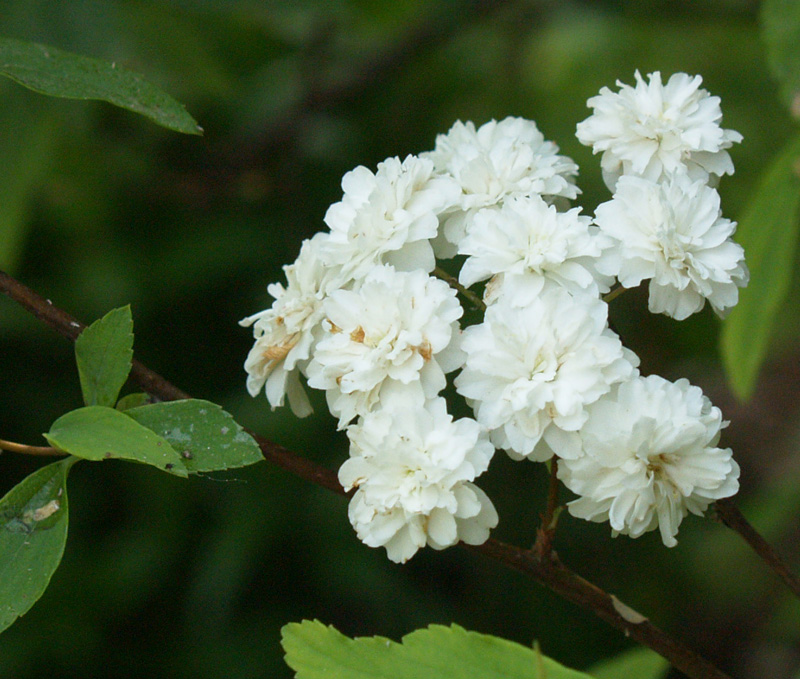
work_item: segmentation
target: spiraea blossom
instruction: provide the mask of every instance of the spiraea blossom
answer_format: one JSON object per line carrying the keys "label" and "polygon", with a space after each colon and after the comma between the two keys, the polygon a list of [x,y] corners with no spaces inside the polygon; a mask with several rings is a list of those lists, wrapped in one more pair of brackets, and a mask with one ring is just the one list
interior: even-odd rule
{"label": "spiraea blossom", "polygon": [[343,281],[340,268],[323,265],[318,252],[328,235],[319,233],[313,238],[303,242],[299,256],[293,264],[284,267],[287,284],[274,283],[268,286],[268,292],[275,300],[271,307],[240,321],[240,325],[253,328],[255,342],[246,359],[247,389],[255,397],[263,388],[272,408],[282,406],[287,395],[291,409],[299,418],[310,414],[311,408],[308,398],[300,382],[299,375],[308,362],[314,345],[322,333],[320,325],[323,316],[322,303],[329,292],[339,287]]}
{"label": "spiraea blossom", "polygon": [[573,199],[580,193],[573,181],[579,168],[571,159],[558,153],[558,147],[552,142],[546,141],[534,121],[509,116],[500,122],[493,120],[476,129],[472,122],[456,122],[448,133],[437,137],[434,151],[424,155],[432,160],[440,174],[453,176],[461,188],[460,204],[444,219],[443,235],[450,246],[440,238],[441,256],[455,255],[455,246],[463,238],[467,222],[478,209],[500,205],[509,197],[542,195],[549,203],[558,198]]}
{"label": "spiraea blossom", "polygon": [[[343,197],[324,216],[329,230],[304,243],[297,261],[285,268],[287,285],[271,284],[272,307],[240,321],[254,330],[255,342],[245,364],[250,394],[265,392],[273,409],[287,401],[301,417],[311,410],[303,384],[325,391],[328,408],[350,439],[350,455],[339,471],[339,480],[352,497],[347,514],[359,538],[370,547],[384,547],[391,561],[405,562],[426,545],[440,550],[460,541],[481,545],[499,520],[492,502],[473,482],[486,470],[497,447],[516,460],[546,461],[556,455],[559,478],[579,497],[568,505],[574,517],[610,522],[613,533],[635,537],[659,527],[664,544],[672,546],[682,518],[737,492],[739,470],[728,449],[719,448],[722,415],[696,387],[655,377],[639,378],[637,358],[608,326],[608,304],[601,298],[616,281],[625,289],[649,280],[649,310],[683,320],[708,303],[720,316],[736,303],[748,276],[741,247],[732,240],[736,225],[721,216],[719,195],[712,185],[734,169],[727,150],[742,137],[720,127],[719,100],[701,88],[701,78],[676,73],[664,86],[657,71],[644,80],[637,71],[635,88],[620,84],[617,94],[605,88],[587,103],[595,112],[577,127],[579,140],[601,154],[604,177],[616,194],[590,218],[569,203],[581,193],[573,182],[579,168],[529,120],[513,117],[480,125],[458,122],[437,138],[434,152],[381,162],[375,172],[360,166],[343,176]],[[449,374],[461,369],[452,382],[474,412],[474,418],[454,420],[442,395]],[[456,289],[485,313],[465,329]],[[437,270],[435,260],[458,256],[459,272]],[[484,282],[483,304],[468,288]]]}
{"label": "spiraea blossom", "polygon": [[749,277],[742,247],[731,240],[737,224],[721,217],[719,193],[701,181],[693,181],[683,174],[658,183],[635,177],[621,177],[612,200],[597,207],[596,222],[602,231],[616,240],[619,259],[618,279],[624,287],[634,287],[646,279],[651,279],[649,290],[649,310],[654,313],[664,313],[680,321],[702,309],[706,300],[720,316],[738,302],[738,289],[747,284]]}
{"label": "spiraea blossom", "polygon": [[459,330],[458,321],[463,312],[453,290],[443,281],[429,277],[424,271],[400,272],[388,265],[380,265],[373,268],[353,290],[338,290],[331,293],[323,303],[325,336],[319,341],[307,369],[308,385],[325,390],[330,412],[339,418],[340,429],[358,415],[364,415],[380,403],[383,387],[403,385],[419,393],[421,399],[435,397],[446,385],[445,374],[461,366],[464,357],[458,347]]}
{"label": "spiraea blossom", "polygon": [[398,158],[390,158],[379,164],[375,174],[362,165],[347,173],[342,180],[344,195],[343,200],[330,206],[324,219],[330,230],[330,235],[320,253],[328,264],[341,266],[345,274],[359,279],[377,263],[388,263],[400,270],[413,270],[432,271],[435,265],[434,253],[430,242],[437,234],[440,213],[456,204],[461,189],[452,177],[434,174],[433,161],[409,155],[402,163]]}
{"label": "spiraea blossom", "polygon": [[616,93],[604,86],[598,95],[589,99],[587,104],[595,112],[577,126],[577,137],[582,144],[593,147],[594,153],[602,153],[601,164],[607,185],[612,191],[620,175],[633,175],[656,181],[669,174],[685,173],[694,179],[706,181],[733,172],[733,164],[726,149],[743,139],[737,131],[721,129],[720,99],[700,87],[703,78],[682,73],[673,74],[664,86],[660,72],[649,73],[647,83],[637,70],[635,88],[617,81],[620,91]]}
{"label": "spiraea blossom", "polygon": [[719,448],[720,430],[728,424],[699,388],[682,379],[672,383],[656,375],[623,382],[613,394],[600,400],[589,409],[589,418],[581,430],[584,454],[578,458],[559,460],[559,477],[566,486],[582,497],[568,504],[569,512],[576,517],[598,522],[609,521],[614,533],[637,537],[658,527],[664,545],[671,547],[677,544],[675,537],[681,522],[688,512],[701,516],[711,502],[734,495],[738,489],[739,468],[729,448]]}
{"label": "spiraea blossom", "polygon": [[489,429],[492,441],[515,459],[546,460],[555,454],[566,457],[579,454],[580,446],[576,433],[586,421],[586,407],[608,392],[614,384],[635,375],[638,358],[623,347],[619,339],[607,326],[607,306],[602,301],[584,296],[576,299],[563,289],[550,285],[527,307],[514,306],[504,298],[488,307],[483,323],[465,329],[462,346],[467,355],[465,367],[455,380],[456,389],[472,404],[478,421]]}
{"label": "spiraea blossom", "polygon": [[[566,212],[559,212],[540,196],[511,198],[498,210],[483,210],[476,213],[469,226],[466,237],[459,243],[458,252],[468,256],[460,271],[459,280],[462,285],[468,286],[496,275],[502,276],[504,284],[514,286],[513,296],[517,305],[526,305],[539,294],[546,280],[550,280],[574,292],[597,295],[601,292],[607,292],[612,279],[600,275],[595,269],[594,263],[612,243],[611,239],[600,233],[589,217],[580,215],[580,208],[574,208]],[[502,285],[498,282],[491,287],[495,291]]]}
{"label": "spiraea blossom", "polygon": [[396,562],[405,562],[426,544],[440,550],[464,540],[467,544],[483,544],[499,519],[490,500],[472,481],[487,469],[494,452],[485,432],[474,420],[466,418],[455,421],[447,412],[445,400],[440,397],[423,404],[401,396],[387,401],[383,407],[363,417],[346,431],[351,442],[350,457],[339,470],[339,479],[346,490],[357,489],[349,505],[349,518],[360,539],[371,547],[385,547],[389,558]]}

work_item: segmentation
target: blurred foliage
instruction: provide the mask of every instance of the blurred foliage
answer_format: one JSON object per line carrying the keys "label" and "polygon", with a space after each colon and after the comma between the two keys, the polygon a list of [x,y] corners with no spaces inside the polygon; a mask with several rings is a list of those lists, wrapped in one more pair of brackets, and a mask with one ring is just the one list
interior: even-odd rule
{"label": "blurred foliage", "polygon": [[[301,421],[245,394],[242,364],[253,338],[236,321],[270,304],[265,285],[282,277],[281,266],[295,258],[302,240],[321,228],[326,207],[341,197],[340,177],[354,166],[426,149],[457,120],[529,116],[580,165],[585,211],[608,198],[596,158],[574,138],[575,124],[587,116],[586,99],[618,79],[631,83],[634,70],[701,73],[706,87],[723,100],[724,126],[740,131],[746,140],[732,152],[737,171],[720,185],[725,216],[739,220],[760,175],[795,130],[768,68],[755,3],[744,0],[537,0],[497,2],[319,0],[2,0],[0,34],[115,62],[140,73],[184,104],[205,130],[203,139],[171,134],[130,113],[99,103],[49,100],[8,82],[1,83],[0,255],[12,274],[85,322],[130,302],[136,326],[136,357],[188,392],[221,404],[243,424],[333,469],[346,457],[346,442],[315,393],[317,417]],[[0,637],[0,676],[27,679],[42,677],[289,678],[279,643],[281,626],[303,618],[319,619],[350,636],[378,634],[396,639],[418,627],[452,623],[529,645],[537,637],[544,653],[571,667],[584,668],[630,645],[619,634],[535,584],[461,549],[421,553],[403,567],[359,543],[347,520],[345,501],[265,464],[184,481],[141,467],[111,461],[77,466],[70,475],[71,533],[63,561],[42,601]],[[562,560],[713,659],[735,677],[795,678],[800,660],[800,610],[723,526],[691,517],[682,524],[679,547],[666,551],[655,534],[611,540],[607,525],[585,524],[565,516],[555,544]],[[648,315],[643,291],[628,293],[612,305],[612,325],[642,358],[642,372],[692,378],[733,421],[722,440],[733,447],[743,469],[742,507],[798,563],[798,520],[798,284],[796,275],[769,345],[769,360],[750,404],[739,406],[725,387],[716,350],[719,324],[709,310],[682,323]],[[55,419],[82,402],[71,346],[6,299],[0,303],[0,437],[37,445]],[[502,517],[495,537],[522,545],[532,544],[546,485],[542,465],[517,464],[498,455],[483,484]],[[40,465],[35,460],[0,455],[4,492]]]}

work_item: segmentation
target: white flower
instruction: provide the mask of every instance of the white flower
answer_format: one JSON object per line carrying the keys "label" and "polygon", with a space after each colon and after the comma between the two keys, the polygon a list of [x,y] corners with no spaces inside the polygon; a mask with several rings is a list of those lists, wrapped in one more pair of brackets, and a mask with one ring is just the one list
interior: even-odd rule
{"label": "white flower", "polygon": [[738,302],[738,288],[747,285],[749,276],[742,247],[730,239],[737,224],[721,217],[719,193],[700,181],[694,182],[683,174],[658,183],[634,177],[620,177],[614,199],[597,207],[596,222],[601,230],[619,242],[619,282],[626,287],[634,287],[646,279],[652,279],[650,284],[649,309],[655,313],[663,313],[681,320],[702,309],[706,299],[720,316]]}
{"label": "white flower", "polygon": [[679,524],[689,511],[700,516],[714,500],[732,496],[738,489],[739,468],[730,450],[717,447],[721,429],[726,426],[719,409],[713,406],[701,390],[682,378],[673,384],[657,375],[622,383],[616,392],[600,400],[589,409],[589,418],[580,433],[583,441],[584,456],[559,461],[559,477],[567,487],[582,497],[568,504],[570,513],[576,517],[599,522],[609,520],[614,534],[625,534],[635,538],[658,527],[665,546],[674,546]]}
{"label": "white flower", "polygon": [[609,391],[613,384],[629,378],[634,374],[638,359],[623,347],[619,339],[607,326],[607,304],[585,295],[575,298],[566,291],[551,284],[527,307],[516,307],[503,298],[488,307],[483,323],[469,327],[464,332],[462,347],[467,354],[465,367],[455,381],[456,388],[473,406],[478,421],[489,429],[492,441],[516,459],[546,460],[554,453],[562,457],[579,455],[580,447],[576,432],[586,420],[585,407]]}
{"label": "white flower", "polygon": [[332,414],[339,417],[341,429],[356,416],[365,414],[376,406],[384,388],[403,386],[418,391],[420,398],[436,396],[446,385],[445,374],[461,366],[463,356],[458,348],[458,320],[463,313],[453,291],[445,282],[429,277],[424,271],[398,272],[388,265],[380,265],[373,268],[354,290],[335,290],[324,302],[325,336],[318,344],[307,370],[309,386],[327,390],[328,404]]}
{"label": "white flower", "polygon": [[241,326],[252,326],[256,341],[247,358],[244,367],[248,374],[247,389],[255,397],[263,387],[272,409],[282,406],[287,393],[291,409],[299,418],[310,414],[311,406],[299,379],[299,373],[307,363],[314,344],[321,333],[320,323],[323,317],[322,303],[328,293],[341,285],[343,281],[339,267],[329,267],[322,264],[319,257],[319,248],[328,236],[321,233],[303,242],[299,256],[293,264],[284,266],[287,286],[275,283],[268,286],[268,291],[275,299],[272,307],[239,321]]}
{"label": "white flower", "polygon": [[437,235],[439,213],[453,205],[457,201],[460,191],[456,182],[450,177],[435,175],[432,161],[409,155],[401,164],[399,158],[390,158],[379,164],[375,174],[361,165],[345,175],[342,181],[344,196],[341,202],[331,205],[324,219],[330,230],[330,237],[320,252],[327,263],[342,266],[345,273],[354,278],[360,278],[377,263],[389,263],[401,270],[421,269],[426,272],[432,271],[435,265],[433,250],[429,241]]}
{"label": "white flower", "polygon": [[437,398],[423,405],[406,398],[386,400],[380,409],[366,415],[347,430],[351,442],[350,457],[339,470],[339,479],[346,490],[357,489],[349,505],[349,518],[360,540],[372,547],[385,547],[389,558],[396,562],[405,562],[427,544],[438,550],[453,545],[460,540],[472,544],[483,544],[499,518],[489,498],[470,482],[486,470],[495,451],[484,431],[474,420],[466,418],[456,421],[447,413],[445,399]]}
{"label": "white flower", "polygon": [[647,84],[637,70],[635,88],[617,81],[620,90],[617,94],[603,86],[599,95],[589,99],[586,105],[595,110],[593,114],[577,125],[577,136],[580,142],[593,148],[594,153],[602,153],[601,164],[607,184],[612,191],[620,175],[632,174],[656,181],[671,173],[688,173],[691,178],[706,181],[733,172],[733,164],[726,150],[743,139],[738,132],[722,129],[719,124],[722,116],[719,99],[700,87],[703,78],[682,73],[673,74],[664,86],[659,72],[649,73]]}
{"label": "white flower", "polygon": [[[550,202],[558,198],[574,199],[579,192],[572,179],[578,172],[578,166],[569,158],[558,154],[558,147],[552,142],[546,141],[534,122],[520,118],[509,117],[499,122],[493,120],[476,129],[472,122],[456,122],[447,134],[437,136],[435,150],[425,155],[435,163],[437,171],[453,176],[461,186],[462,194],[459,208],[446,218],[443,230],[444,237],[451,244],[458,244],[465,232],[466,223],[474,212],[481,208],[500,205],[505,199],[516,196],[542,196]],[[452,256],[456,251],[440,240],[438,244],[444,251],[443,256]]]}
{"label": "white flower", "polygon": [[610,278],[600,276],[595,270],[594,262],[613,241],[591,225],[591,217],[580,215],[580,207],[560,213],[538,196],[508,199],[500,210],[481,210],[474,215],[465,237],[459,244],[458,253],[468,255],[458,278],[462,285],[468,286],[501,273],[507,283],[511,279],[517,279],[517,284],[529,288],[528,299],[538,294],[545,280],[551,280],[573,292],[588,292],[594,296],[609,290]]}

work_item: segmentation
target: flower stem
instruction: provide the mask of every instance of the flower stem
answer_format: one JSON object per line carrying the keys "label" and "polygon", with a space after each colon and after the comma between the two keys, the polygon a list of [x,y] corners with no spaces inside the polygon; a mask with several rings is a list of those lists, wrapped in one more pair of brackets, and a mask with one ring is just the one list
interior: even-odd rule
{"label": "flower stem", "polygon": [[469,301],[476,308],[482,311],[486,311],[486,305],[480,297],[459,283],[457,279],[449,274],[439,267],[436,267],[433,272],[433,275],[447,283],[456,290]]}
{"label": "flower stem", "polygon": [[536,539],[532,549],[538,560],[546,560],[552,557],[552,544],[559,516],[558,493],[559,487],[557,474],[558,470],[557,457],[554,456],[549,462],[550,475],[547,502],[545,510],[541,517],[541,525],[537,530]]}
{"label": "flower stem", "polygon": [[37,456],[61,456],[69,454],[54,447],[33,446],[7,441],[0,439],[0,450],[16,453]]}
{"label": "flower stem", "polygon": [[622,294],[628,289],[621,285],[618,286],[609,291],[608,293],[602,296],[603,301],[607,303],[611,302],[614,299]]}

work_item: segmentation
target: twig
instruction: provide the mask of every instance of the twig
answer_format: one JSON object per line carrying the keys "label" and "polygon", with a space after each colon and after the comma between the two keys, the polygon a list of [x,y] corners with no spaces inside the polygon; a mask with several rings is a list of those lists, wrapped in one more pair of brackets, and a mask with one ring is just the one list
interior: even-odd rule
{"label": "twig", "polygon": [[628,289],[621,285],[617,286],[601,297],[607,304],[622,294]]}
{"label": "twig", "polygon": [[36,456],[63,456],[69,454],[54,447],[33,446],[2,440],[0,438],[0,450],[21,454]]}
{"label": "twig", "polygon": [[558,459],[554,456],[550,461],[550,476],[546,510],[541,516],[541,526],[537,529],[536,540],[532,549],[538,559],[543,561],[552,558],[552,544],[558,517]]}
{"label": "twig", "polygon": [[739,534],[756,553],[796,596],[800,599],[800,580],[792,571],[786,562],[780,557],[776,551],[754,528],[730,499],[722,499],[715,502],[715,508],[718,516],[724,524]]}
{"label": "twig", "polygon": [[[549,559],[540,559],[531,551],[491,539],[482,545],[466,547],[526,574],[564,598],[593,613],[601,619],[662,656],[692,679],[730,679],[727,675],[682,643],[674,639],[617,599],[570,570],[551,553]],[[73,340],[78,336],[76,329],[86,327],[19,282],[0,270],[0,289],[58,332]],[[334,472],[261,437],[256,437],[264,457],[303,479],[340,494],[345,494]],[[142,366],[139,373],[147,376],[147,383],[139,383],[154,396],[166,400],[189,397],[162,377]]]}
{"label": "twig", "polygon": [[729,679],[727,675],[710,662],[682,643],[672,638],[648,620],[610,594],[573,572],[555,558],[540,560],[531,552],[491,539],[482,545],[466,548],[498,561],[530,576],[563,598],[585,609],[592,611],[596,616],[634,640],[651,649],[669,661],[674,667],[693,679]]}
{"label": "twig", "polygon": [[[0,289],[37,318],[63,336],[74,341],[86,326],[70,315],[54,305],[50,300],[46,299],[0,270]],[[254,436],[265,458],[303,479],[344,495],[335,473],[313,463],[262,437]],[[191,398],[189,394],[179,389],[165,379],[134,359],[131,375],[144,391],[163,400],[179,400]]]}
{"label": "twig", "polygon": [[469,301],[477,309],[485,311],[486,305],[480,297],[459,283],[458,279],[448,273],[439,267],[436,267],[433,272],[433,275],[447,283],[451,287],[456,290]]}

